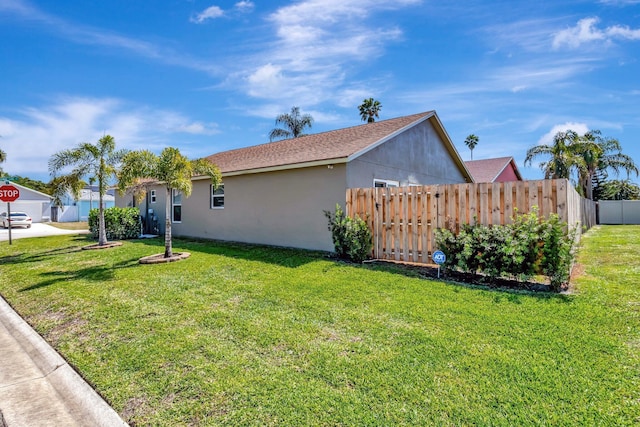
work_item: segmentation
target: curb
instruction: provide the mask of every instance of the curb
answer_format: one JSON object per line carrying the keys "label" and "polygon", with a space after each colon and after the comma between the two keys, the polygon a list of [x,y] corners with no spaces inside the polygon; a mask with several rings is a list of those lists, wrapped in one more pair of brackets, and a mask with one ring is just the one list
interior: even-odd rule
{"label": "curb", "polygon": [[94,389],[32,328],[15,311],[0,294],[0,321],[18,343],[25,353],[42,372],[70,412],[81,424],[107,427],[114,426],[129,426],[120,417]]}

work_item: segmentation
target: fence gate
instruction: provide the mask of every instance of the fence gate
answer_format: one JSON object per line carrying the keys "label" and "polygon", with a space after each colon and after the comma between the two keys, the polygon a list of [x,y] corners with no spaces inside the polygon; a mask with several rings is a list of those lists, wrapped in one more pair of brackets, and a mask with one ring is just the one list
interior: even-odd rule
{"label": "fence gate", "polygon": [[510,223],[516,213],[522,214],[530,212],[535,205],[542,217],[554,213],[558,214],[561,220],[570,224],[580,223],[588,228],[595,223],[595,207],[593,203],[580,198],[566,179],[556,180],[524,181],[500,183],[454,184],[423,186],[348,189],[346,193],[346,211],[349,216],[358,216],[366,221],[373,233],[373,257],[378,259],[431,264],[431,253],[435,250],[434,229],[447,227],[457,232],[462,224],[477,223],[486,225]]}

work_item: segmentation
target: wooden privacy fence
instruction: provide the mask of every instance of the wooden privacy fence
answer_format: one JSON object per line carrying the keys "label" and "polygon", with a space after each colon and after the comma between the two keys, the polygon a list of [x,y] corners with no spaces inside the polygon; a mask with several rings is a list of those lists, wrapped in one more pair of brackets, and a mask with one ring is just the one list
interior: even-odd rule
{"label": "wooden privacy fence", "polygon": [[567,179],[524,181],[496,183],[451,184],[422,186],[346,189],[346,212],[350,217],[358,216],[366,221],[373,232],[373,258],[380,259],[431,264],[431,254],[436,250],[434,232],[436,228],[451,227],[457,232],[462,224],[475,222],[486,225],[505,224],[511,223],[514,215],[528,213],[537,205],[540,215],[545,217],[553,213],[558,214],[561,220],[572,226],[578,224],[587,228],[595,224],[595,202],[580,197]]}

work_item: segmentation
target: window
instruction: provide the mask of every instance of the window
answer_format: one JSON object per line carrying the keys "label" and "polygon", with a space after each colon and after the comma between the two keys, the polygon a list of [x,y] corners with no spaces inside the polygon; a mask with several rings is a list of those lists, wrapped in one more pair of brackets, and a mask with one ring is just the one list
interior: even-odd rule
{"label": "window", "polygon": [[397,187],[399,186],[399,182],[394,180],[374,179],[374,187],[378,188],[391,187]]}
{"label": "window", "polygon": [[156,203],[156,190],[151,190],[150,193],[150,202],[152,203]]}
{"label": "window", "polygon": [[181,206],[182,208],[181,201],[182,195],[180,191],[176,190],[172,190],[172,222],[177,223],[181,223]]}
{"label": "window", "polygon": [[224,185],[222,182],[216,189],[212,184],[211,189],[211,209],[224,209]]}

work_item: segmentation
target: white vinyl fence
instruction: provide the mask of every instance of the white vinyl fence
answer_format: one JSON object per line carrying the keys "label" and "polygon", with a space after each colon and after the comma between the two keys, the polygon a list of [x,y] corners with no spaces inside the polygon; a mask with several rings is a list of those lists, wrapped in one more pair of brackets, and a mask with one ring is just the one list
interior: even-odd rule
{"label": "white vinyl fence", "polygon": [[640,224],[640,201],[633,200],[624,200],[620,201],[598,201],[599,211],[599,224]]}

